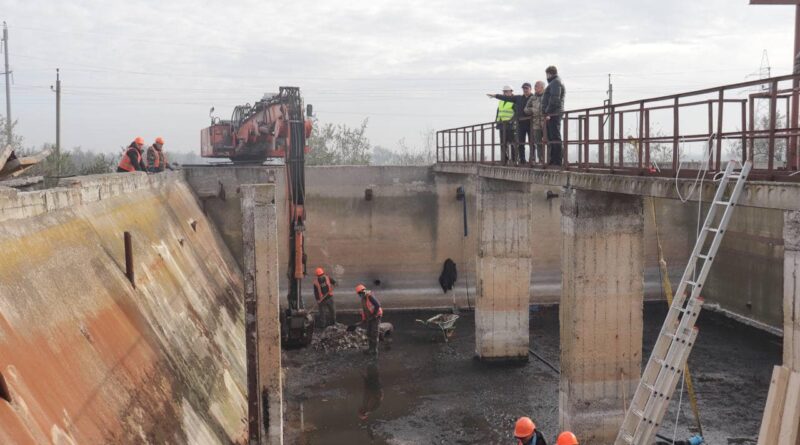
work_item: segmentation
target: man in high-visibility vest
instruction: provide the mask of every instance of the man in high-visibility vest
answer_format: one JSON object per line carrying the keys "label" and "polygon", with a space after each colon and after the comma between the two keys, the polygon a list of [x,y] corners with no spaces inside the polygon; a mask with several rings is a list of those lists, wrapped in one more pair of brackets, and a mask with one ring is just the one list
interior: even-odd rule
{"label": "man in high-visibility vest", "polygon": [[503,95],[499,95],[487,94],[488,97],[499,99],[496,115],[496,126],[500,132],[501,158],[503,164],[508,164],[509,154],[513,155],[513,159],[517,159],[517,154],[512,152],[512,146],[516,136],[516,129],[514,125],[515,105],[513,91],[511,87],[507,85],[503,87]]}
{"label": "man in high-visibility vest", "polygon": [[[533,96],[530,82],[526,82],[522,84],[523,95],[513,95],[511,91],[504,91],[504,95],[487,93],[488,97],[497,99],[501,102],[498,105],[498,115],[500,114],[501,106],[506,114],[509,107],[508,103],[512,102],[513,116],[511,123],[512,129],[514,130],[513,134],[508,137],[509,145],[513,146],[511,156],[515,164],[522,164],[526,163],[525,146],[526,138],[528,142],[532,142],[531,131],[531,117],[524,112],[529,99]],[[509,85],[503,88],[510,89]],[[531,155],[531,160],[533,160],[533,155]]]}
{"label": "man in high-visibility vest", "polygon": [[117,172],[123,172],[146,171],[146,166],[142,156],[142,148],[144,144],[144,139],[141,137],[136,137],[134,141],[129,145],[122,157],[118,165]]}
{"label": "man in high-visibility vest", "polygon": [[316,276],[313,282],[314,288],[314,293],[319,309],[320,327],[324,328],[336,324],[336,314],[333,296],[333,291],[336,281],[328,276],[322,267],[318,267],[315,272]]}
{"label": "man in high-visibility vest", "polygon": [[369,349],[363,352],[370,355],[377,355],[377,350],[379,338],[379,329],[383,313],[381,306],[377,299],[363,284],[358,284],[355,290],[360,298],[361,304],[361,322],[355,325],[350,325],[347,330],[353,332],[358,324],[367,323],[367,335],[369,342]]}

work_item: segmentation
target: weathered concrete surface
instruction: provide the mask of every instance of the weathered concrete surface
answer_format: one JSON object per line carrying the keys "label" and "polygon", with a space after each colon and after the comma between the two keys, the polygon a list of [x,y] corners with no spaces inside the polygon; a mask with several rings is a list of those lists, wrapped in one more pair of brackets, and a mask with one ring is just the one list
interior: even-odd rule
{"label": "weathered concrete surface", "polygon": [[784,225],[783,229],[784,239],[784,267],[783,290],[784,344],[783,365],[796,372],[800,372],[800,211],[784,212]]}
{"label": "weathered concrete surface", "polygon": [[478,245],[476,265],[478,288],[477,303],[475,308],[476,356],[483,360],[528,360],[529,332],[530,283],[531,271],[531,207],[528,185],[481,178],[477,195]]}
{"label": "weathered concrete surface", "polygon": [[561,357],[559,423],[562,430],[572,430],[586,443],[612,443],[621,425],[627,398],[634,393],[640,375],[642,355],[643,255],[643,210],[642,197],[565,188],[561,197],[562,265],[562,292],[560,308]]}
{"label": "weathered concrete surface", "polygon": [[278,445],[283,444],[283,413],[280,320],[277,221],[274,184],[242,185],[242,194],[245,301],[248,366],[248,400],[249,436],[251,443]]}
{"label": "weathered concrete surface", "polygon": [[[349,297],[352,286],[359,280],[371,285],[389,308],[448,307],[452,305],[453,293],[443,294],[437,282],[444,260],[450,257],[457,263],[459,278],[454,291],[457,303],[463,307],[475,306],[475,281],[474,258],[477,228],[475,190],[478,177],[464,174],[432,173],[432,167],[374,167],[370,166],[330,167],[312,166],[307,169],[307,196],[309,216],[306,244],[310,268],[320,263],[342,280],[337,293],[337,309],[357,309],[357,299]],[[242,184],[275,181],[277,197],[284,197],[283,168],[244,166],[192,167],[185,168],[187,179],[235,256],[241,256],[241,227],[240,188]],[[559,186],[531,185],[529,193],[532,210],[532,239],[531,303],[555,304],[559,300],[561,284]],[[662,237],[671,275],[676,282],[682,273],[691,245],[692,232],[686,229],[694,220],[679,201],[656,199]],[[648,212],[645,223],[646,297],[660,298],[660,284],[653,224]],[[458,186],[465,186],[467,203],[468,237],[463,236],[463,204],[455,198]],[[280,241],[286,233],[285,205],[278,201]],[[286,260],[286,243],[279,241],[282,265]],[[311,301],[311,281],[304,284],[307,301]],[[366,188],[373,189],[373,201],[365,201]],[[367,253],[371,255],[368,263],[360,259]],[[375,286],[375,279],[381,280],[381,285]]]}
{"label": "weathered concrete surface", "polygon": [[[0,191],[0,371],[9,387],[11,402],[0,400],[0,443],[80,444],[101,443],[243,443],[245,439],[245,364],[241,275],[227,249],[198,206],[194,197],[179,173],[148,175],[135,173],[77,178],[66,182],[66,187],[33,192]],[[134,289],[126,279],[122,235],[125,230],[132,233],[137,285]]]}
{"label": "weathered concrete surface", "polygon": [[[452,306],[452,294],[444,295],[437,281],[445,260],[451,257],[457,264],[459,275],[456,291],[457,300],[461,306],[474,305],[474,235],[463,238],[462,202],[456,200],[456,188],[463,184],[467,191],[469,230],[475,233],[475,184],[467,178],[435,178],[430,167],[316,166],[306,170],[306,207],[308,211],[305,240],[309,271],[321,265],[338,280],[337,305],[339,309],[356,308],[359,303],[352,289],[361,281],[374,290],[387,308]],[[243,184],[275,182],[278,204],[280,265],[287,263],[287,229],[283,167],[236,166],[186,167],[187,180],[203,204],[208,216],[214,221],[235,257],[241,258],[241,218],[240,191]],[[303,285],[305,302],[313,302],[311,278]],[[368,188],[372,194],[371,200],[365,199]]]}
{"label": "weathered concrete surface", "polygon": [[[705,284],[703,295],[706,301],[705,308],[712,308],[717,306],[746,322],[756,324],[775,333],[779,332],[783,327],[783,316],[780,298],[783,293],[784,254],[783,249],[783,217],[785,211],[738,206],[734,212]],[[693,240],[695,239],[696,227],[697,203],[688,206],[685,210],[692,224],[688,224],[687,230]],[[709,206],[704,204],[702,212],[704,218]]]}
{"label": "weathered concrete surface", "polygon": [[[618,174],[614,175],[605,173],[582,173],[574,171],[548,170],[469,164],[437,164],[433,167],[435,172],[467,174],[496,179],[553,186],[661,198],[678,199],[675,178],[632,176]],[[787,183],[764,181],[748,181],[740,198],[740,205],[753,207],[783,210],[800,210],[800,202],[797,198],[800,193],[800,183]],[[682,179],[677,182],[682,196],[688,196],[694,180]],[[716,184],[708,180],[703,186],[703,196],[709,198],[714,196]]]}

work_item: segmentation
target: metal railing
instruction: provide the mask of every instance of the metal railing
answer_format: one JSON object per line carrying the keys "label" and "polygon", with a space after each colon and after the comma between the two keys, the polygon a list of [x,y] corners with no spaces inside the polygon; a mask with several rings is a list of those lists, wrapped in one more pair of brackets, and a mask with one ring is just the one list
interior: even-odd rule
{"label": "metal railing", "polygon": [[[701,170],[712,174],[721,170],[728,159],[753,160],[752,178],[778,180],[800,180],[798,148],[800,133],[797,116],[800,75],[787,75],[750,81],[683,93],[615,104],[565,111],[562,115],[562,165],[547,165],[550,158],[549,147],[558,146],[545,140],[545,159],[536,164],[526,166],[582,171],[667,176],[695,176]],[[502,144],[498,122],[488,122],[437,131],[437,163],[453,163],[513,164],[513,160],[504,161],[504,153],[519,147],[518,137]],[[525,144],[527,153],[531,146]]]}

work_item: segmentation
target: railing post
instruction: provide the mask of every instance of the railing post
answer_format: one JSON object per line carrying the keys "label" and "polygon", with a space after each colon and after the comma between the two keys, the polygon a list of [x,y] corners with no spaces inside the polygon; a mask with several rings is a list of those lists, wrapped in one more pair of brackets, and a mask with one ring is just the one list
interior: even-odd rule
{"label": "railing post", "polygon": [[619,113],[619,126],[618,124],[619,142],[618,146],[619,154],[619,164],[620,168],[624,168],[624,156],[623,152],[624,148],[624,111]]}
{"label": "railing post", "polygon": [[613,106],[609,106],[609,112],[608,116],[609,130],[608,134],[609,138],[609,158],[610,168],[613,173],[615,165],[615,112]]}
{"label": "railing post", "polygon": [[747,100],[742,98],[741,103],[741,127],[742,131],[741,144],[741,162],[743,165],[746,161],[747,145],[746,131],[747,127]]}
{"label": "railing post", "polygon": [[584,125],[584,159],[585,167],[588,168],[590,163],[589,154],[590,127],[590,111],[587,110],[585,114]]}
{"label": "railing post", "polygon": [[645,122],[644,119],[644,101],[640,102],[638,122],[639,122],[639,129],[637,149],[637,158],[638,168],[642,170],[643,164],[643,139]]}
{"label": "railing post", "polygon": [[770,107],[770,123],[768,145],[768,170],[770,174],[774,171],[775,137],[777,107],[777,100],[778,82],[774,80],[771,84]]}
{"label": "railing post", "polygon": [[715,167],[714,171],[721,171],[721,153],[723,133],[724,129],[723,126],[724,98],[724,89],[720,89],[719,93],[718,102],[719,100],[718,106],[717,125],[716,142]]}
{"label": "railing post", "polygon": [[439,142],[440,132],[436,132],[436,163],[439,163],[439,148],[440,150]]}
{"label": "railing post", "polygon": [[674,100],[673,113],[673,118],[674,120],[673,125],[673,151],[672,168],[673,172],[677,170],[679,159],[679,98],[675,96]]}
{"label": "railing post", "polygon": [[448,162],[452,162],[452,130],[448,130]]}
{"label": "railing post", "polygon": [[583,131],[584,127],[583,122],[584,117],[580,115],[577,118],[577,123],[578,133],[577,137],[578,141],[578,161],[577,163],[580,168],[583,162],[583,149],[582,142],[584,139],[583,135]]}
{"label": "railing post", "polygon": [[603,118],[603,114],[601,114],[597,116],[598,118],[598,145],[599,149],[598,154],[598,158],[599,166],[602,167],[605,165],[604,140]]}
{"label": "railing post", "polygon": [[480,162],[483,163],[485,162],[485,125],[481,125],[480,138]]}
{"label": "railing post", "polygon": [[749,121],[748,126],[749,135],[748,142],[748,155],[749,159],[753,162],[753,166],[756,167],[755,163],[754,154],[754,140],[755,136],[754,132],[755,128],[755,99],[752,95],[748,98],[749,101],[748,105],[749,109],[749,113],[748,118]]}
{"label": "railing post", "polygon": [[495,124],[490,124],[491,132],[491,161],[493,165],[496,162],[495,149]]}
{"label": "railing post", "polygon": [[650,128],[649,109],[646,109],[644,116],[644,130],[645,134],[644,147],[644,156],[645,158],[644,163],[648,169],[651,167],[650,146]]}
{"label": "railing post", "polygon": [[[709,99],[708,104],[708,137],[709,139],[714,132],[713,113],[713,100]],[[713,153],[712,146],[709,142],[707,149],[706,147],[708,156],[707,167],[709,170],[713,170]]]}
{"label": "railing post", "polygon": [[564,117],[564,124],[562,142],[562,169],[569,169],[569,159],[568,155],[569,151],[569,114],[565,112]]}

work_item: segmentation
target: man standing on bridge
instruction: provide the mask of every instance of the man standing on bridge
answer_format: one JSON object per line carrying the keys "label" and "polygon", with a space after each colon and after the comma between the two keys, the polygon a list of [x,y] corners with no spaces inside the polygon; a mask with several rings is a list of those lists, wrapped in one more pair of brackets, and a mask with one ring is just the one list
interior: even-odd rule
{"label": "man standing on bridge", "polygon": [[549,165],[562,165],[562,159],[561,116],[564,110],[565,88],[558,74],[556,66],[549,66],[546,70],[548,84],[544,91],[542,102],[542,111],[545,116],[547,137],[549,148],[550,159]]}
{"label": "man standing on bridge", "polygon": [[530,146],[531,146],[530,162],[532,165],[536,162],[544,164],[543,137],[543,125],[544,117],[542,111],[542,98],[544,90],[544,82],[538,80],[534,85],[534,94],[530,95],[525,106],[524,111],[525,115],[530,118],[531,134]]}
{"label": "man standing on bridge", "polygon": [[512,151],[512,142],[515,136],[514,119],[514,97],[512,88],[509,86],[503,86],[503,95],[495,95],[487,92],[487,97],[499,99],[496,115],[496,125],[500,133],[501,157],[503,164],[508,164],[509,154],[515,159],[516,155]]}
{"label": "man standing on bridge", "polygon": [[530,83],[526,82],[522,85],[523,95],[513,95],[510,86],[504,87],[503,95],[487,93],[488,97],[497,99],[501,101],[498,105],[498,119],[503,106],[509,102],[513,103],[513,117],[511,122],[512,126],[511,132],[514,147],[511,154],[512,158],[520,164],[526,163],[525,152],[525,141],[531,142],[531,122],[530,117],[526,116],[524,112],[525,107],[530,97],[532,96]]}

